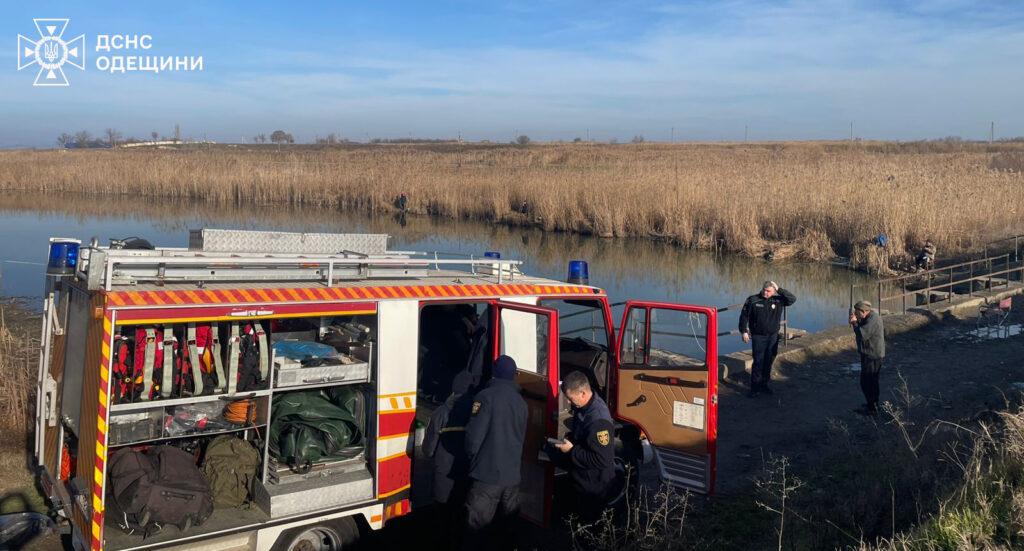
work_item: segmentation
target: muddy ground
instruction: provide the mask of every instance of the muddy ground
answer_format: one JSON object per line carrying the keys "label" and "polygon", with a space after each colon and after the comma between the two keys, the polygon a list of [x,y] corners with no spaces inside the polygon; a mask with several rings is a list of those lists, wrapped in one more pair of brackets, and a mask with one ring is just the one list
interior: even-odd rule
{"label": "muddy ground", "polygon": [[[857,484],[857,470],[836,470],[837,432],[843,433],[847,445],[868,445],[894,423],[891,417],[866,418],[852,411],[864,402],[859,387],[858,357],[854,351],[844,351],[795,364],[779,363],[773,386],[775,395],[747,398],[745,382],[728,380],[720,385],[717,494],[711,499],[696,499],[685,540],[697,548],[730,549],[776,547],[773,518],[761,509],[755,482],[763,474],[771,456],[785,456],[791,463],[791,474],[805,479],[847,477],[836,484]],[[882,398],[900,411],[913,407],[912,417],[919,425],[941,419],[964,425],[1015,405],[1024,390],[1024,300],[1017,298],[1007,329],[977,332],[974,318],[960,319],[950,316],[922,329],[890,338],[881,378]],[[25,463],[26,453],[18,440],[5,439],[0,460],[5,473],[0,479],[0,501],[4,512],[42,508]],[[368,536],[373,548],[404,547],[400,543],[430,524],[415,514],[382,533]],[[534,534],[546,540],[541,547],[562,548],[567,542],[564,532]],[[34,332],[38,321],[31,315],[6,316],[8,323]],[[53,549],[61,544],[53,536],[37,543],[34,548]],[[746,523],[738,517],[746,514],[759,519]],[[858,537],[854,532],[847,543],[854,545]],[[798,542],[786,547],[808,548]],[[898,504],[893,496],[893,519]]]}
{"label": "muddy ground", "polygon": [[[859,356],[852,350],[798,364],[778,363],[772,386],[775,395],[747,398],[745,383],[727,382],[720,387],[719,426],[718,489],[720,496],[743,492],[749,481],[744,475],[760,468],[761,457],[774,453],[788,456],[799,464],[813,466],[821,455],[832,451],[826,446],[833,421],[844,421],[853,428],[887,421],[886,415],[868,419],[852,411],[865,403],[859,385]],[[1005,400],[1024,390],[1024,339],[1020,324],[1024,322],[1024,300],[1016,296],[1017,305],[1004,329],[978,330],[975,318],[959,319],[949,316],[942,322],[889,339],[880,381],[882,393],[881,400],[902,405],[904,388],[920,402],[917,408],[928,412],[932,418],[950,420],[976,417],[987,411],[1005,409]]]}

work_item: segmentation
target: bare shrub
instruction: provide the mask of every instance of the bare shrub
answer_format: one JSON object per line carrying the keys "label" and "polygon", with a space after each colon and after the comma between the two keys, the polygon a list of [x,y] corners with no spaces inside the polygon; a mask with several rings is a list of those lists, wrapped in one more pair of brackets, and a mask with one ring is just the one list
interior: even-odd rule
{"label": "bare shrub", "polygon": [[679,548],[683,543],[687,515],[691,510],[690,493],[680,492],[665,484],[655,491],[641,485],[628,494],[619,513],[611,509],[606,510],[598,520],[590,524],[582,524],[571,518],[569,525],[572,548],[579,551],[642,551]]}
{"label": "bare shrub", "polygon": [[759,493],[757,505],[778,518],[776,529],[778,550],[782,551],[786,525],[787,515],[793,513],[787,510],[791,496],[805,484],[800,479],[792,475],[789,458],[782,456],[772,455],[765,463],[763,475],[755,480],[755,485]]}

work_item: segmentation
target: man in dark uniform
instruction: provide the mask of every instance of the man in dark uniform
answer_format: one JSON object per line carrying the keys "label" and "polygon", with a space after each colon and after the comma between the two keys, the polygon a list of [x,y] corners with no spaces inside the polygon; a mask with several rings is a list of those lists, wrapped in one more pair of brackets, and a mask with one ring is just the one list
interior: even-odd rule
{"label": "man in dark uniform", "polygon": [[426,428],[422,449],[425,456],[433,458],[433,495],[436,511],[436,542],[439,549],[450,549],[452,533],[461,512],[468,481],[469,463],[465,445],[465,432],[474,398],[471,386],[472,375],[464,370],[454,377],[452,393],[445,402],[434,411]]}
{"label": "man in dark uniform", "polygon": [[610,499],[615,478],[614,463],[614,425],[607,405],[592,389],[587,377],[582,371],[574,371],[567,374],[562,383],[562,390],[573,406],[572,431],[560,445],[549,445],[548,454],[555,464],[569,472],[576,495],[576,511],[584,522],[593,522],[598,518]]}
{"label": "man in dark uniform", "polygon": [[795,304],[796,298],[794,294],[780,287],[773,281],[767,281],[763,284],[761,293],[749,296],[743,306],[739,321],[739,330],[745,343],[750,342],[752,347],[753,365],[751,371],[749,396],[754,397],[759,392],[773,394],[769,386],[771,371],[778,349],[780,322],[784,308]]}
{"label": "man in dark uniform", "polygon": [[[470,483],[465,505],[466,517],[466,529],[462,549],[484,549],[485,534],[492,525],[499,531],[505,532],[518,513],[520,473],[528,416],[527,404],[520,394],[520,386],[515,382],[516,364],[509,356],[500,356],[493,365],[491,379],[485,388],[478,393],[471,407],[470,419],[466,429],[466,449],[470,463],[469,473]],[[506,544],[513,540],[507,535]]]}

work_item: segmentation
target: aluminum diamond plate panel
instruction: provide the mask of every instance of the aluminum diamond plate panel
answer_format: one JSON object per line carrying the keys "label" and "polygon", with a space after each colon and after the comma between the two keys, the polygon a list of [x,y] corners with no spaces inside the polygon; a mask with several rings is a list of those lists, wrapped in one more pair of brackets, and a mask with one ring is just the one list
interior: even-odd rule
{"label": "aluminum diamond plate panel", "polygon": [[385,234],[338,234],[209,229],[189,230],[189,249],[207,252],[272,253],[336,254],[346,250],[369,255],[386,254],[389,236]]}
{"label": "aluminum diamond plate panel", "polygon": [[261,509],[273,518],[332,508],[367,500],[374,498],[373,489],[373,478],[365,468],[358,471],[341,473],[323,477],[317,477],[287,484],[256,484],[254,490],[254,500]]}

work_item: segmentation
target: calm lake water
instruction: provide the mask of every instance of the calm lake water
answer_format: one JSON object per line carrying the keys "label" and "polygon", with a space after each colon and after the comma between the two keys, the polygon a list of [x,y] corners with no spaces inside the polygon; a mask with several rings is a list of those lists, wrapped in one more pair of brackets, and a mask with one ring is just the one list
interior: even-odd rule
{"label": "calm lake water", "polygon": [[[392,234],[392,250],[439,251],[480,255],[485,251],[500,251],[503,258],[524,260],[523,272],[564,281],[569,259],[588,260],[591,284],[604,288],[613,303],[631,298],[719,306],[740,303],[769,278],[797,294],[798,303],[789,310],[790,326],[814,331],[845,323],[850,284],[870,281],[866,275],[827,265],[796,263],[769,263],[756,259],[684,250],[670,245],[634,239],[604,239],[468,222],[413,218],[375,217],[313,208],[269,207],[224,208],[198,203],[173,203],[159,199],[102,198],[62,195],[10,194],[0,199],[0,295],[40,298],[49,236],[76,237],[86,242],[95,235],[106,245],[109,238],[142,237],[159,246],[187,247],[188,230],[203,227],[319,232],[371,232]],[[723,312],[719,323],[721,331],[736,328],[738,312]],[[724,353],[743,348],[738,336],[724,337],[719,350]]]}

